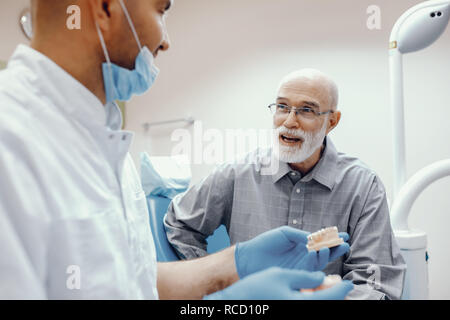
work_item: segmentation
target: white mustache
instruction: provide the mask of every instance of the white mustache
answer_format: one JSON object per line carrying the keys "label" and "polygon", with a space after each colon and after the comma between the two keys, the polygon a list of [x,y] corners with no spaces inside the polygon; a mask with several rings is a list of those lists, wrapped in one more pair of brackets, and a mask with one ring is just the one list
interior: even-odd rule
{"label": "white mustache", "polygon": [[303,140],[301,141],[305,141],[308,137],[311,134],[309,134],[304,131],[300,129],[290,129],[283,126],[281,126],[275,129],[278,135],[288,135],[286,136],[297,138]]}

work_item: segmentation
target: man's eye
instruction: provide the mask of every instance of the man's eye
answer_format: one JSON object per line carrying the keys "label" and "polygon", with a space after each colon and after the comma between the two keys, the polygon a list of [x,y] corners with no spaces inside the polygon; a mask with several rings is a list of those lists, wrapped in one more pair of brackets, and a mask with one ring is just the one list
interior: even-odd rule
{"label": "man's eye", "polygon": [[308,113],[312,113],[315,111],[313,109],[306,107],[302,108],[302,110],[301,108],[302,112]]}
{"label": "man's eye", "polygon": [[278,110],[283,111],[287,111],[288,107],[289,106],[279,104],[278,106],[277,104]]}

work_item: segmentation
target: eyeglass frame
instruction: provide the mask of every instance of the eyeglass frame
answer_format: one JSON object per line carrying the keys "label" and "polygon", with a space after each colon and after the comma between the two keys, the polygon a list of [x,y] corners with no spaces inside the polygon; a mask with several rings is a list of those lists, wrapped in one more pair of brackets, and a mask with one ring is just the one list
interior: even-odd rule
{"label": "eyeglass frame", "polygon": [[[292,111],[293,110],[295,111],[295,115],[297,116],[300,114],[296,113],[300,110],[304,110],[306,109],[312,112],[318,117],[322,115],[333,113],[335,112],[334,110],[330,110],[321,112],[316,111],[312,108],[308,107],[292,107],[285,104],[279,103],[273,103],[268,106],[269,110],[272,112],[271,107],[280,105],[285,106],[287,111],[289,111],[285,114],[289,115]],[[276,114],[276,110],[273,114],[274,115]]]}

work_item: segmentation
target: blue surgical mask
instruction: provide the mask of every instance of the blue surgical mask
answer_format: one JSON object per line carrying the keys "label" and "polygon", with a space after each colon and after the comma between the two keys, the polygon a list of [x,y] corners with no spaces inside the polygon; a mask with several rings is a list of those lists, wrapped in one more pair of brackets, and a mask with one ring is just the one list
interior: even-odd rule
{"label": "blue surgical mask", "polygon": [[159,72],[159,69],[155,66],[153,54],[150,51],[146,46],[142,47],[136,32],[134,25],[122,0],[119,0],[120,3],[127,18],[136,41],[139,48],[140,52],[136,58],[134,70],[130,70],[111,63],[104,39],[98,25],[96,25],[100,40],[107,62],[102,64],[102,69],[105,89],[106,99],[107,102],[112,102],[116,100],[127,101],[135,94],[139,95],[145,93],[154,83]]}

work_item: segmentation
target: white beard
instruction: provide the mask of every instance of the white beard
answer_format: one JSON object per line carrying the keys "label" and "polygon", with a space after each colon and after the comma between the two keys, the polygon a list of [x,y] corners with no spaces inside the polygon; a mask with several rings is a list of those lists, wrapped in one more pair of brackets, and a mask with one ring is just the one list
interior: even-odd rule
{"label": "white beard", "polygon": [[[290,163],[300,163],[306,160],[313,155],[314,152],[322,145],[325,138],[326,137],[327,121],[325,121],[321,129],[316,132],[306,132],[300,129],[289,129],[283,126],[274,129],[274,146],[273,151],[276,158],[283,162]],[[280,134],[283,134],[304,139],[300,147],[296,146],[292,147],[290,146],[282,145],[279,140]]]}

